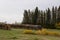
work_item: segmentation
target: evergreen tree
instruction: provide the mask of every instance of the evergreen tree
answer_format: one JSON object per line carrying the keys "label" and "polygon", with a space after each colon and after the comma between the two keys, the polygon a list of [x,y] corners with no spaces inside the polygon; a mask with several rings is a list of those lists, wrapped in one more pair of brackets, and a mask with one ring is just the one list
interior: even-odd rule
{"label": "evergreen tree", "polygon": [[55,8],[55,12],[56,18],[55,19],[55,23],[57,23],[58,12],[57,14],[58,11],[56,6]]}
{"label": "evergreen tree", "polygon": [[47,28],[50,28],[51,20],[51,12],[49,8],[48,9],[46,13],[47,13],[47,18],[46,22]]}
{"label": "evergreen tree", "polygon": [[28,24],[39,25],[45,26],[46,24],[46,28],[56,28],[55,25],[56,22],[58,22],[59,24],[60,20],[60,6],[59,6],[58,10],[56,6],[55,9],[53,6],[51,11],[48,7],[48,10],[44,11],[42,11],[38,10],[38,7],[35,8],[35,11],[33,11],[27,10],[29,11],[25,10],[24,11],[24,15],[22,23],[24,24]]}
{"label": "evergreen tree", "polygon": [[52,21],[54,25],[56,22],[56,15],[54,7],[52,9],[52,17],[53,21]]}
{"label": "evergreen tree", "polygon": [[25,24],[29,24],[29,16],[27,10],[24,10],[24,17],[22,23]]}
{"label": "evergreen tree", "polygon": [[51,25],[53,26],[52,29],[54,27],[55,29],[56,19],[56,14],[54,6],[52,9],[52,20]]}
{"label": "evergreen tree", "polygon": [[31,17],[31,13],[29,8],[28,13],[29,23],[30,25],[32,21],[30,20],[32,20]]}
{"label": "evergreen tree", "polygon": [[38,14],[38,7],[36,7],[35,12],[33,16],[33,24],[36,25],[37,24]]}
{"label": "evergreen tree", "polygon": [[43,20],[44,24],[43,22],[45,28],[46,24],[46,14],[44,10]]}
{"label": "evergreen tree", "polygon": [[33,17],[34,13],[32,11],[30,15],[31,20],[31,24],[33,24]]}
{"label": "evergreen tree", "polygon": [[41,23],[42,27],[44,23],[43,15],[43,11],[41,11]]}
{"label": "evergreen tree", "polygon": [[39,9],[39,16],[38,14],[37,24],[40,25],[41,25],[41,13]]}
{"label": "evergreen tree", "polygon": [[60,7],[59,5],[58,12],[58,24],[60,21]]}

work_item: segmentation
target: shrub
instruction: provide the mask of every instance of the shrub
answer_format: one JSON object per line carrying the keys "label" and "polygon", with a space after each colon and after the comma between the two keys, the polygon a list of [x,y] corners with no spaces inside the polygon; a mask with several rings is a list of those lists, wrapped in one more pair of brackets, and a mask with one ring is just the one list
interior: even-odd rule
{"label": "shrub", "polygon": [[47,34],[50,35],[54,35],[54,32],[51,32],[47,31]]}
{"label": "shrub", "polygon": [[41,29],[43,30],[38,30],[34,33],[36,34],[38,34],[45,35],[46,33],[46,29]]}
{"label": "shrub", "polygon": [[31,34],[42,35],[47,35],[56,36],[60,36],[60,34],[56,32],[52,32],[45,30],[47,29],[41,29],[43,30],[38,30],[34,32],[31,30],[25,30],[24,33],[27,34]]}
{"label": "shrub", "polygon": [[45,29],[41,30],[39,30],[35,32],[35,34],[40,35],[50,35],[53,36],[51,35],[56,36],[60,36],[60,34],[56,32],[52,32],[48,31]]}
{"label": "shrub", "polygon": [[47,35],[47,30],[46,29],[42,29],[42,31],[41,31],[43,35]]}
{"label": "shrub", "polygon": [[31,30],[25,30],[24,33],[27,34],[33,34],[33,31]]}
{"label": "shrub", "polygon": [[56,32],[48,32],[47,31],[48,35],[59,36],[60,36],[60,34]]}
{"label": "shrub", "polygon": [[34,33],[38,35],[41,34],[41,30],[39,30]]}
{"label": "shrub", "polygon": [[60,36],[60,34],[56,32],[54,32],[55,37],[56,36]]}

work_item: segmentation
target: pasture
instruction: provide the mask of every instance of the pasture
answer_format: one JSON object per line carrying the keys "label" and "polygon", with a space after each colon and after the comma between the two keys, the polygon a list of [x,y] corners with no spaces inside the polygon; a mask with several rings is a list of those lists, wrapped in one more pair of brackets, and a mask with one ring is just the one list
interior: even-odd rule
{"label": "pasture", "polygon": [[[27,29],[13,29],[12,27],[12,30],[4,30],[0,29],[0,40],[60,40],[60,37],[55,36],[43,35],[38,35],[28,34],[24,34],[23,31]],[[55,32],[53,31],[60,33],[60,30],[54,29],[46,29],[49,31]],[[32,30],[35,31],[37,30]]]}

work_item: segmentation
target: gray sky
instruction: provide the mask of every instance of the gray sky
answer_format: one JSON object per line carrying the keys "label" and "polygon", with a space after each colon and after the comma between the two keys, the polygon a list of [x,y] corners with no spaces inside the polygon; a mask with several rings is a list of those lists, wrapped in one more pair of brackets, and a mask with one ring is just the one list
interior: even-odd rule
{"label": "gray sky", "polygon": [[31,9],[32,10],[37,6],[40,8],[38,9],[44,10],[48,8],[48,7],[51,8],[53,6],[57,6],[57,8],[60,4],[60,0],[0,0],[0,21],[4,21],[2,22],[7,21],[7,23],[14,23],[15,21],[20,22],[22,21],[23,13],[25,9]]}

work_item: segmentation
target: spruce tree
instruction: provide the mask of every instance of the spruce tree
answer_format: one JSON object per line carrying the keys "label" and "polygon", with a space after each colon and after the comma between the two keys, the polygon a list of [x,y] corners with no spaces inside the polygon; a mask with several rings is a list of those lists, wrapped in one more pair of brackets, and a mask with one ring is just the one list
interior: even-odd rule
{"label": "spruce tree", "polygon": [[46,14],[44,10],[43,20],[44,24],[43,22],[45,28],[46,24]]}
{"label": "spruce tree", "polygon": [[51,25],[53,26],[52,29],[54,27],[55,29],[56,19],[56,14],[55,9],[56,8],[52,7],[52,21]]}
{"label": "spruce tree", "polygon": [[43,15],[43,11],[41,11],[41,23],[42,27],[44,23]]}
{"label": "spruce tree", "polygon": [[29,24],[29,16],[27,10],[24,10],[24,15],[22,23],[25,24]]}
{"label": "spruce tree", "polygon": [[56,6],[55,8],[55,13],[56,17],[55,15],[56,19],[55,17],[55,23],[57,23],[58,11]]}
{"label": "spruce tree", "polygon": [[41,11],[39,9],[39,14],[37,20],[37,24],[40,25],[41,25]]}
{"label": "spruce tree", "polygon": [[47,18],[46,22],[47,28],[50,28],[51,20],[51,12],[49,8],[48,9],[46,13],[47,13]]}
{"label": "spruce tree", "polygon": [[38,7],[36,7],[33,17],[33,24],[36,25],[37,24],[38,14]]}
{"label": "spruce tree", "polygon": [[60,7],[59,5],[58,12],[58,24],[60,21]]}

